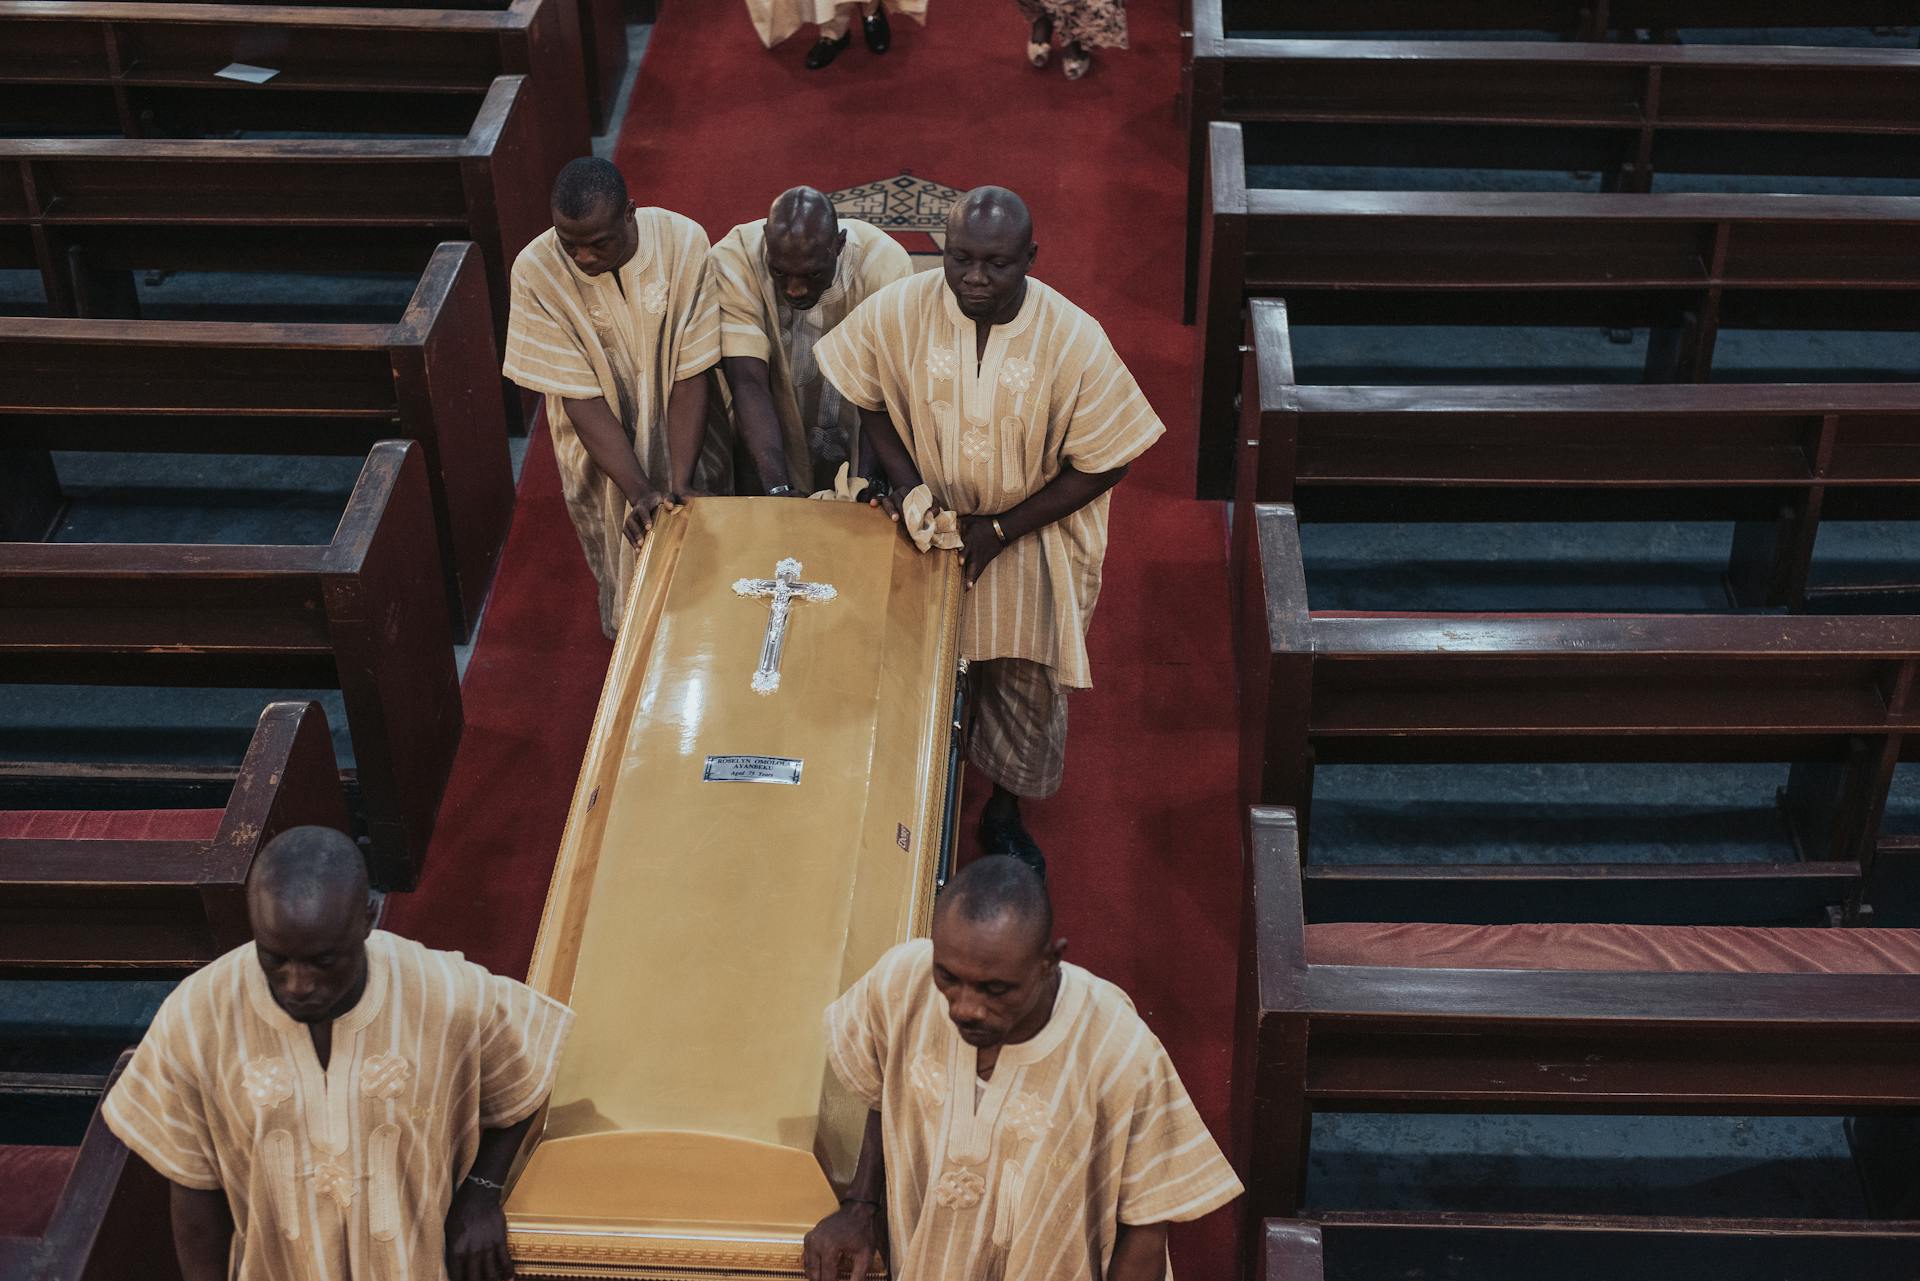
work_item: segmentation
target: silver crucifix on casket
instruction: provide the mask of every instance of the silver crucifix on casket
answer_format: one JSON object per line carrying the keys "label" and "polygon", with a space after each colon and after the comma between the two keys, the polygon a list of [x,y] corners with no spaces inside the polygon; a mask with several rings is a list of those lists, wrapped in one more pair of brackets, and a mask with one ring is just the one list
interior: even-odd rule
{"label": "silver crucifix on casket", "polygon": [[752,679],[752,689],[759,694],[771,694],[779,688],[781,661],[792,602],[797,599],[821,602],[832,601],[837,595],[837,589],[827,584],[800,581],[801,563],[792,557],[777,562],[775,578],[769,579],[737,578],[732,589],[741,596],[770,598],[769,620],[758,664]]}

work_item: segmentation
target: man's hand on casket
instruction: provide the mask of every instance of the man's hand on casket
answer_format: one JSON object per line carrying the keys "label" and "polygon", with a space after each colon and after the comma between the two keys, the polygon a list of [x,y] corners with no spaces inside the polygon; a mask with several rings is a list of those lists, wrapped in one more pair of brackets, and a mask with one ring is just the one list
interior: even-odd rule
{"label": "man's hand on casket", "polygon": [[992,517],[976,515],[960,517],[960,531],[964,547],[963,564],[967,588],[973,586],[987,567],[1007,545],[995,528]]}
{"label": "man's hand on casket", "polygon": [[877,1207],[863,1201],[848,1201],[835,1213],[822,1220],[804,1239],[803,1264],[807,1281],[839,1281],[843,1276],[858,1281],[866,1277],[881,1248]]}
{"label": "man's hand on casket", "polygon": [[629,497],[629,508],[624,522],[623,531],[628,541],[637,547],[649,533],[662,508],[670,503],[668,495],[648,489]]}
{"label": "man's hand on casket", "polygon": [[449,1281],[509,1281],[515,1275],[507,1247],[507,1223],[498,1194],[464,1182],[454,1194],[446,1222],[446,1261]]}

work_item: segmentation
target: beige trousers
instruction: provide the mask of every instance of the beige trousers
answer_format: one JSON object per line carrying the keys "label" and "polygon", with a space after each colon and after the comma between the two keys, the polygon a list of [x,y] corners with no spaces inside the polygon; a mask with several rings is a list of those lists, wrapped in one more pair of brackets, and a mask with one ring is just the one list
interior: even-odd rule
{"label": "beige trousers", "polygon": [[855,0],[853,2],[840,4],[830,21],[818,24],[819,35],[822,39],[837,40],[848,33],[854,13],[859,10],[862,17],[872,14],[878,7],[880,0],[865,0],[865,4]]}
{"label": "beige trousers", "polygon": [[971,663],[969,674],[973,722],[968,758],[993,781],[1018,796],[1038,799],[1053,795],[1061,786],[1067,730],[1067,695],[1050,666],[1027,660],[1009,658]]}

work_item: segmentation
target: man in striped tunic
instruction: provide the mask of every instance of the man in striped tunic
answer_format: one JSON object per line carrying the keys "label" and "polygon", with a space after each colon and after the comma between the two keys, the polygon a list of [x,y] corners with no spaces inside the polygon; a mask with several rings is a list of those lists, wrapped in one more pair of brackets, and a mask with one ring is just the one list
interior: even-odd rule
{"label": "man in striped tunic", "polygon": [[1051,908],[1041,878],[1013,858],[976,859],[950,881],[936,905],[932,937],[896,946],[826,1012],[828,1057],[842,1084],[871,1107],[861,1157],[840,1209],[816,1226],[804,1243],[808,1281],[864,1278],[879,1248],[883,1221],[894,1281],[1166,1281],[1168,1223],[1198,1218],[1232,1202],[1242,1187],[1191,1103],[1165,1051],[1120,988],[1062,960],[1067,941],[1053,937]]}
{"label": "man in striped tunic", "polygon": [[814,354],[827,380],[861,411],[862,429],[902,504],[956,513],[969,593],[962,617],[962,654],[973,663],[971,760],[995,783],[979,832],[986,853],[1011,853],[1044,870],[1044,862],[1020,815],[1019,798],[1049,797],[1061,783],[1067,722],[1066,690],[1091,686],[1085,636],[1098,596],[1107,538],[1109,492],[1165,429],[1100,327],[1091,317],[1028,273],[1036,253],[1029,214],[1018,195],[984,186],[957,201],[948,219],[942,273],[921,273],[879,292],[822,339]]}
{"label": "man in striped tunic", "polygon": [[802,185],[776,198],[766,219],[737,226],[713,247],[709,276],[720,307],[722,362],[737,434],[752,459],[759,484],[754,492],[801,497],[833,487],[841,463],[861,475],[857,411],[821,379],[814,353],[819,340],[870,295],[912,273],[909,255],[890,235],[863,221],[839,218],[827,195]]}
{"label": "man in striped tunic", "polygon": [[637,547],[661,505],[700,492],[724,492],[730,481],[730,445],[722,423],[708,414],[708,371],[719,362],[719,310],[705,277],[709,240],[698,223],[661,208],[637,208],[618,169],[606,161],[588,156],[568,163],[557,178],[550,203],[554,226],[521,251],[511,273],[511,307],[503,373],[522,388],[543,394],[567,507],[596,582],[603,632],[615,635]]}
{"label": "man in striped tunic", "polygon": [[111,1131],[170,1182],[175,1245],[183,1281],[446,1281],[505,1281],[512,1273],[500,1196],[515,1154],[552,1086],[572,1014],[564,1005],[462,959],[374,929],[364,862],[351,838],[325,827],[297,827],[268,842],[250,873],[246,900],[254,938],[187,979],[168,997],[102,1109]]}

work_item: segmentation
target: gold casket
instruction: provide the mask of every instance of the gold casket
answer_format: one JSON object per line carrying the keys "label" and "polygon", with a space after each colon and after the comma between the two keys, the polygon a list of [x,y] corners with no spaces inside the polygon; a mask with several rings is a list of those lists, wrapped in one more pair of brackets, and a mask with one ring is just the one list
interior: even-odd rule
{"label": "gold casket", "polygon": [[920,554],[874,509],[847,503],[712,497],[663,516],[644,547],[573,800],[528,979],[534,987],[570,1004],[578,1015],[547,1110],[507,1196],[511,1251],[520,1277],[798,1278],[805,1231],[832,1209],[857,1157],[866,1110],[839,1087],[825,1061],[821,1011],[893,944],[925,931],[951,834],[961,571],[956,553]]}

